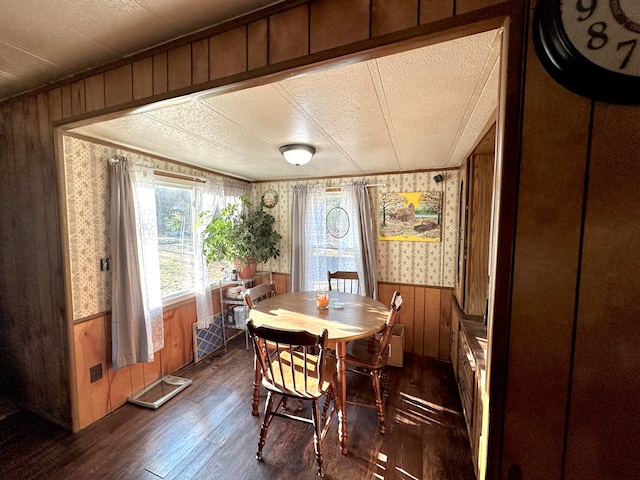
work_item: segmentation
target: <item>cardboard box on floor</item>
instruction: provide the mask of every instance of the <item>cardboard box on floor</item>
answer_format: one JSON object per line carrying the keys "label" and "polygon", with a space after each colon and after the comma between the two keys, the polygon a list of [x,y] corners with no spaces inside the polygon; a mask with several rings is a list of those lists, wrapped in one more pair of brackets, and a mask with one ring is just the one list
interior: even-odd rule
{"label": "cardboard box on floor", "polygon": [[[393,327],[392,336],[389,345],[389,357],[387,365],[398,367],[403,367],[403,358],[405,337],[404,336],[404,325],[398,323]],[[376,334],[376,338],[379,339],[381,334]]]}

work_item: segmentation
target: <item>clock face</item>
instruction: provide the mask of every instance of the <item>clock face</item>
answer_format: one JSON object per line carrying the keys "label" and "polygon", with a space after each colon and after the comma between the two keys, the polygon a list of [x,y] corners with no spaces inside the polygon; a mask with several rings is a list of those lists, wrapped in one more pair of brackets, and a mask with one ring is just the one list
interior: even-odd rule
{"label": "clock face", "polygon": [[640,22],[640,2],[636,0],[562,0],[560,5],[562,25],[567,36],[573,46],[587,59],[591,62],[613,72],[631,76],[640,77]]}
{"label": "clock face", "polygon": [[534,14],[533,33],[534,44],[540,61],[551,76],[566,88],[585,97],[605,102],[623,104],[640,104],[640,0],[538,0]]}

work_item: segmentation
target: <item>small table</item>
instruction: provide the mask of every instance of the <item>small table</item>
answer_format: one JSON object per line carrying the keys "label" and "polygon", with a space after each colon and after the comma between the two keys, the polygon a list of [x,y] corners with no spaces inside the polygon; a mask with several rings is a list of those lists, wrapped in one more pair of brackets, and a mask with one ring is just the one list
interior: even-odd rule
{"label": "small table", "polygon": [[[338,401],[339,436],[343,455],[348,453],[347,441],[348,437],[346,421],[346,372],[345,358],[347,342],[373,335],[382,329],[388,316],[388,307],[378,301],[368,297],[354,294],[332,291],[328,292],[330,302],[328,310],[321,310],[316,307],[315,291],[284,293],[267,299],[257,304],[249,314],[255,325],[262,325],[281,329],[304,330],[319,334],[324,327],[328,330],[328,341],[336,343],[339,391]],[[260,373],[257,369],[252,408],[252,415],[258,415]],[[334,309],[335,302],[343,302],[344,309]]]}

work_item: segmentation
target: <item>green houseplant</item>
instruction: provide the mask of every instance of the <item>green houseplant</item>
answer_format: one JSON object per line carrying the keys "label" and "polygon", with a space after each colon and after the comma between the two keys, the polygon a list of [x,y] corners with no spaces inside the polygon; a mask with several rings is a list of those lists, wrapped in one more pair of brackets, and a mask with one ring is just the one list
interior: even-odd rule
{"label": "green houseplant", "polygon": [[[225,260],[233,263],[241,278],[253,278],[258,263],[262,263],[271,258],[276,259],[279,255],[278,243],[282,236],[272,228],[276,219],[264,210],[263,204],[255,208],[245,195],[241,197],[241,207],[237,204],[228,204],[219,215],[213,218],[204,229],[203,246],[203,251],[208,263]],[[200,214],[199,221],[203,220],[207,212]]]}

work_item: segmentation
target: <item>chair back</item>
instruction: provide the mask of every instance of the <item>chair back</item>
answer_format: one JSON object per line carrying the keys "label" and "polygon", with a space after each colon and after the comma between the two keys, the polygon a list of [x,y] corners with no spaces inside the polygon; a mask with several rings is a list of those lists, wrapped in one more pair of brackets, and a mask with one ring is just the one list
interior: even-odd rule
{"label": "chair back", "polygon": [[396,290],[392,297],[389,313],[383,330],[380,337],[378,350],[373,364],[378,364],[384,360],[386,364],[387,351],[392,335],[393,329],[398,320],[400,310],[402,303],[402,296]]}
{"label": "chair back", "polygon": [[305,331],[295,331],[278,329],[264,326],[255,326],[253,320],[249,320],[246,325],[253,341],[256,357],[263,373],[262,383],[268,389],[286,395],[311,399],[321,397],[331,384],[325,377],[325,364],[330,358],[326,347],[328,335],[327,329],[323,329],[320,335],[315,334]]}
{"label": "chair back", "polygon": [[275,285],[271,283],[263,283],[249,289],[245,291],[244,299],[246,304],[249,309],[254,309],[255,304],[265,299],[276,295]]}
{"label": "chair back", "polygon": [[354,271],[340,271],[332,272],[328,271],[327,274],[329,289],[331,291],[337,291],[349,293],[360,294],[360,283],[358,273]]}

